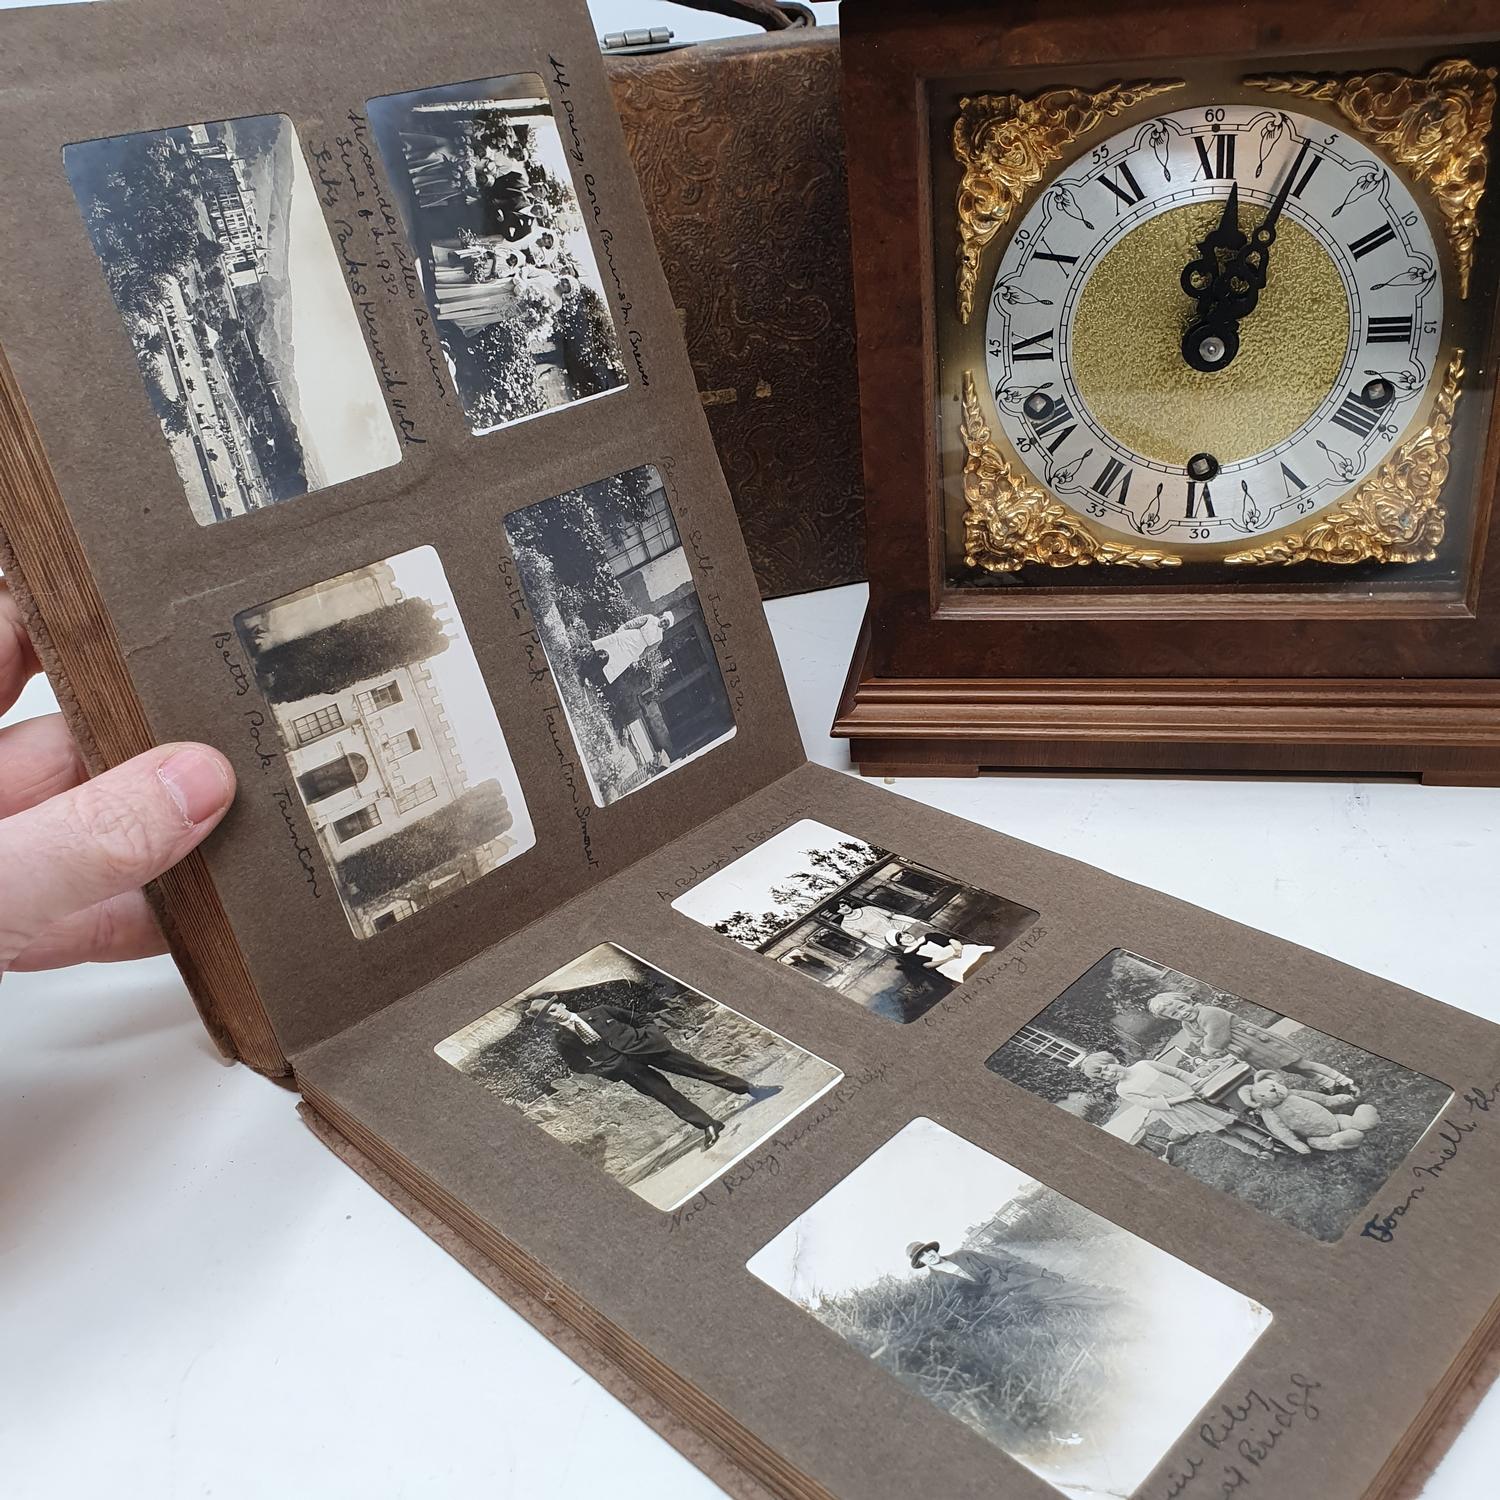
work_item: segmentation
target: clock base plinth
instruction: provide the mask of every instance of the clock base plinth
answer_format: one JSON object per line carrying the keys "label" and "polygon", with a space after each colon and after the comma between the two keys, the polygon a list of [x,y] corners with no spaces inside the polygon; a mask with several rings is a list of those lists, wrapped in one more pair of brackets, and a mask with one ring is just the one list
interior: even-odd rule
{"label": "clock base plinth", "polygon": [[853,765],[865,776],[971,777],[984,772],[1110,772],[1120,774],[1399,776],[1445,786],[1500,786],[1500,679],[1070,679],[880,678],[868,672],[868,621],[855,652],[831,734],[849,740]]}

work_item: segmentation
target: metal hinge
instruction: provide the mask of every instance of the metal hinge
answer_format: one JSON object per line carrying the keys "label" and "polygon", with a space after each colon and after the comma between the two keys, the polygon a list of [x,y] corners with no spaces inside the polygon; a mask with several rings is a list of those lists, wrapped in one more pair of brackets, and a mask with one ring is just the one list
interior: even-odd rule
{"label": "metal hinge", "polygon": [[607,55],[626,55],[653,53],[680,49],[690,44],[675,42],[672,29],[664,27],[653,27],[606,34],[600,38],[601,51]]}

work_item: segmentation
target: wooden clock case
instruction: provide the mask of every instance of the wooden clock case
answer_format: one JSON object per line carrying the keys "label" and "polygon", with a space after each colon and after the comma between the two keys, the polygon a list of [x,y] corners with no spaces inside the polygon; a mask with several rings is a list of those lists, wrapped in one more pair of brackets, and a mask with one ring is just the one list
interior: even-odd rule
{"label": "wooden clock case", "polygon": [[933,191],[930,83],[985,73],[1061,85],[1083,72],[1120,79],[1184,76],[1200,61],[1323,71],[1336,53],[1348,68],[1393,66],[1392,57],[1466,55],[1500,41],[1500,14],[1491,3],[1379,0],[1358,7],[1283,0],[1206,7],[1191,0],[1025,0],[1002,5],[855,0],[841,16],[868,529],[869,607],[834,726],[864,774],[972,775],[982,770],[1059,769],[1241,773],[1406,774],[1437,784],[1500,785],[1500,509],[1494,502],[1500,439],[1492,398],[1498,327],[1488,292],[1499,247],[1481,231],[1475,338],[1444,498],[1462,518],[1463,573],[1452,591],[1347,590],[1330,564],[1326,593],[1269,592],[1263,587],[1175,590],[1154,579],[1059,576],[1055,586],[1003,591],[952,587],[945,559],[936,415],[941,398],[935,329],[954,234]]}

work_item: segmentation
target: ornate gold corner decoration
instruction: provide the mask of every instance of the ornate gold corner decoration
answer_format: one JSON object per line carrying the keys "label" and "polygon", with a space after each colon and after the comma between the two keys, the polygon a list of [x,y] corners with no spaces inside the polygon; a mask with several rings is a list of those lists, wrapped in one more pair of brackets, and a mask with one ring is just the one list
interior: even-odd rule
{"label": "ornate gold corner decoration", "polygon": [[1341,77],[1298,74],[1245,77],[1246,86],[1306,97],[1331,104],[1372,144],[1388,153],[1431,192],[1441,212],[1458,271],[1460,296],[1467,296],[1477,234],[1477,209],[1485,188],[1488,157],[1487,141],[1496,108],[1496,70],[1455,57],[1438,62],[1421,75],[1389,70]]}
{"label": "ornate gold corner decoration", "polygon": [[1440,497],[1448,475],[1452,419],[1464,372],[1463,351],[1454,350],[1428,424],[1403,444],[1348,496],[1302,533],[1285,537],[1268,546],[1229,555],[1225,560],[1230,565],[1288,564],[1309,561],[1344,565],[1368,561],[1399,564],[1433,561],[1446,532],[1446,513]]}
{"label": "ornate gold corner decoration", "polygon": [[1049,90],[1029,99],[1017,94],[990,94],[961,98],[952,136],[953,155],[964,170],[957,197],[958,234],[957,296],[960,321],[967,323],[972,312],[980,258],[986,246],[1009,221],[1024,197],[1069,144],[1104,120],[1158,94],[1184,86],[1179,80],[1162,82],[1141,81],[1108,85],[1097,91],[1067,88]]}
{"label": "ornate gold corner decoration", "polygon": [[1029,563],[1058,567],[1106,564],[1154,569],[1180,566],[1179,557],[1099,540],[1064,507],[1023,474],[1016,471],[991,440],[991,433],[980,411],[974,377],[967,371],[963,378],[963,416],[960,433],[968,454],[964,469],[965,516],[965,561],[993,572],[1013,572]]}

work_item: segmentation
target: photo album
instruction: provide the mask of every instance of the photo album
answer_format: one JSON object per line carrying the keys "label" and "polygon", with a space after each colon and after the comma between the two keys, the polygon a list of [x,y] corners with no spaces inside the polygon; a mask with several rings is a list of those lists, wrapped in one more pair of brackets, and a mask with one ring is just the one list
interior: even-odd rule
{"label": "photo album", "polygon": [[0,13],[0,560],[86,759],[95,771],[167,740],[209,740],[232,758],[241,790],[223,826],[151,893],[203,1020],[225,1053],[296,1086],[305,1118],[326,1144],[738,1500],[906,1500],[920,1494],[1083,1500],[1407,1497],[1494,1370],[1500,1325],[1500,1027],[1206,911],[807,762],[582,0],[459,0],[420,15],[361,0],[232,0],[205,29],[186,0]]}

